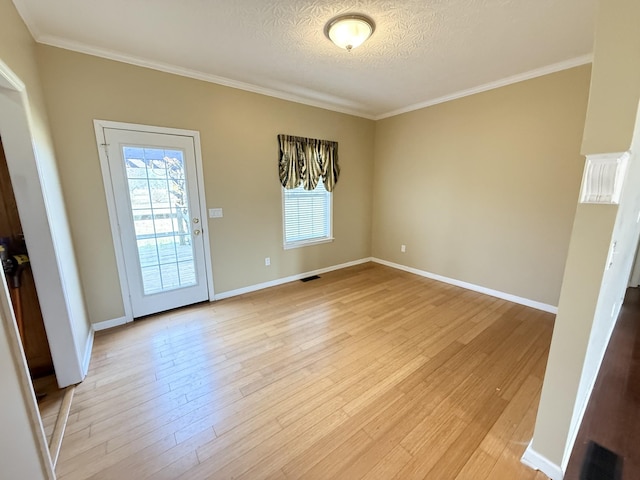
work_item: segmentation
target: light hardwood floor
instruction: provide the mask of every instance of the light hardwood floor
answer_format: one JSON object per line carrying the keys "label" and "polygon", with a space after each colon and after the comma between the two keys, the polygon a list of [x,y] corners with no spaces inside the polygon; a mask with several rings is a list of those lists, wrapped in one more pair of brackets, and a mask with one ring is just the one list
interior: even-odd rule
{"label": "light hardwood floor", "polygon": [[58,388],[55,375],[51,375],[46,377],[40,378],[33,381],[34,389],[38,397],[38,407],[44,430],[47,444],[50,445],[64,395],[64,391]]}
{"label": "light hardwood floor", "polygon": [[85,381],[77,387],[57,469],[59,479],[322,479],[540,480],[548,478],[521,465],[519,460],[531,436],[552,332],[553,315],[370,263],[326,274],[310,283],[297,282],[226,300],[166,313],[97,335],[89,373]]}
{"label": "light hardwood floor", "polygon": [[38,407],[52,463],[55,467],[57,461],[61,446],[75,389],[75,386],[69,386],[64,389],[59,389],[55,375],[53,375],[33,380],[33,386],[38,398]]}

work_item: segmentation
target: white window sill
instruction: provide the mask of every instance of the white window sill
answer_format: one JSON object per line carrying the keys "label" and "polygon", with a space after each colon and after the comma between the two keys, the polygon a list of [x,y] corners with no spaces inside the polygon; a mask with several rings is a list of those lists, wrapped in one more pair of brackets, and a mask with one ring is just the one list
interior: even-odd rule
{"label": "white window sill", "polygon": [[315,245],[333,242],[334,238],[332,237],[330,238],[325,238],[316,240],[312,240],[296,242],[288,243],[283,246],[284,250],[288,250],[298,248]]}

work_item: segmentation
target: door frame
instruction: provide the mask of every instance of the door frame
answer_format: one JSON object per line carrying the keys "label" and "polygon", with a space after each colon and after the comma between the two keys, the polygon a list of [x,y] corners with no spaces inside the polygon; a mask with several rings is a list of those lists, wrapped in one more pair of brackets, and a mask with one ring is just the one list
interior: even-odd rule
{"label": "door frame", "polygon": [[[55,480],[55,474],[22,345],[17,327],[6,282],[3,277],[0,281],[0,342],[7,342],[9,349],[5,353],[11,361],[2,365],[2,374],[5,379],[6,393],[11,399],[22,400],[22,407],[11,401],[1,416],[3,420],[10,418],[14,421],[6,422],[8,430],[1,435],[6,438],[12,436],[25,443],[24,455],[16,459],[17,471],[32,472],[34,468],[42,473],[41,478]],[[37,170],[40,159],[37,154],[37,143],[33,134],[34,129],[26,86],[18,76],[0,59],[0,131],[3,135],[3,143],[8,165],[13,159],[13,167],[18,164],[28,170],[19,172],[23,181],[36,182],[43,188]],[[40,303],[51,308],[53,314],[44,319],[51,351],[58,354],[53,360],[59,382],[61,376],[75,384],[81,382],[86,372],[82,365],[88,366],[92,342],[92,330],[87,344],[84,361],[74,342],[73,327],[70,317],[61,313],[55,304],[47,303],[50,299],[40,297]],[[36,199],[26,198],[20,194],[16,197],[24,230],[25,226],[37,233],[42,226],[42,218],[46,218],[46,199],[42,197]],[[42,258],[31,266],[35,274],[36,270],[44,278],[54,272],[61,274],[61,265],[57,263],[50,236],[30,235],[31,244],[43,250]],[[64,292],[60,301],[65,302],[67,293],[57,279],[54,293]],[[50,329],[60,333],[53,338],[49,334]]]}
{"label": "door frame", "polygon": [[213,300],[215,295],[208,223],[203,220],[208,217],[207,213],[200,141],[199,131],[120,122],[94,119],[94,127],[107,205],[118,274],[121,288],[122,298],[125,314],[123,318],[112,321],[104,328],[115,326],[133,321],[133,310],[129,290],[129,284],[125,269],[124,250],[119,232],[119,227],[116,210],[115,196],[105,144],[106,143],[104,129],[106,128],[191,137],[194,143],[198,197],[202,221],[202,236],[204,245],[205,267],[207,275],[206,281],[209,301]]}

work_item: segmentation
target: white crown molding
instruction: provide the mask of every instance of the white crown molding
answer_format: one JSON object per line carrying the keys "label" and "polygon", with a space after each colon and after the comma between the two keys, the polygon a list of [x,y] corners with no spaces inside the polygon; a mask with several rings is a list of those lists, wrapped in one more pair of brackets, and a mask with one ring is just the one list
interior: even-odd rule
{"label": "white crown molding", "polygon": [[628,163],[631,156],[629,152],[619,152],[617,153],[587,155],[585,165],[580,195],[580,203],[595,204],[618,204],[620,200]]}
{"label": "white crown molding", "polygon": [[593,54],[588,54],[540,68],[492,82],[419,103],[388,112],[387,113],[375,116],[374,120],[379,120],[421,109],[479,93],[502,87],[549,74],[554,73],[587,64],[592,62],[593,58]]}
{"label": "white crown molding", "polygon": [[[307,97],[211,74],[121,53],[112,50],[95,47],[79,42],[70,41],[56,36],[40,34],[34,22],[30,20],[30,14],[23,4],[21,0],[14,0],[19,12],[33,36],[38,43],[138,66],[246,91],[297,103],[372,120],[379,120],[424,108],[490,90],[582,65],[592,63],[593,54],[588,54],[468,89],[408,106],[385,113],[377,115],[364,112],[365,106],[360,109],[341,105],[330,99],[322,100],[308,99]],[[320,92],[313,92],[320,96],[328,96]]]}
{"label": "white crown molding", "polygon": [[177,75],[259,94],[297,103],[373,120],[374,116],[363,112],[359,110],[338,105],[334,102],[313,100],[297,95],[278,90],[263,87],[256,85],[173,65],[124,54],[115,51],[89,46],[82,43],[70,41],[53,36],[42,35],[35,38],[37,42],[43,44],[94,56]]}
{"label": "white crown molding", "polygon": [[74,42],[50,35],[43,35],[37,27],[29,10],[22,0],[12,0],[34,39],[39,43],[129,64],[217,84],[280,99],[368,119],[369,120],[379,120],[443,103],[512,84],[593,62],[593,54],[584,55],[523,73],[429,100],[404,107],[377,115],[366,113],[360,109],[347,107],[330,100],[316,100],[283,91],[265,87],[199,71],[133,56],[110,50],[94,47],[78,42]]}

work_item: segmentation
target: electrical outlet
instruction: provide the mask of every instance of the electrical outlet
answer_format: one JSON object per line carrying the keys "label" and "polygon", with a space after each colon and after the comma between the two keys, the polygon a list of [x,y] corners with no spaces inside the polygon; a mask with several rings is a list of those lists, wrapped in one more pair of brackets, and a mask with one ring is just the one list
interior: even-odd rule
{"label": "electrical outlet", "polygon": [[405,253],[406,251],[406,245],[402,244],[404,245],[401,245],[401,253]]}
{"label": "electrical outlet", "polygon": [[265,266],[270,266],[271,262],[270,261],[270,257],[265,257]]}

